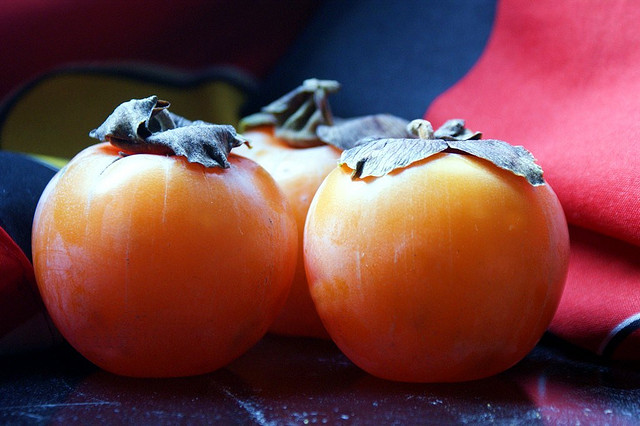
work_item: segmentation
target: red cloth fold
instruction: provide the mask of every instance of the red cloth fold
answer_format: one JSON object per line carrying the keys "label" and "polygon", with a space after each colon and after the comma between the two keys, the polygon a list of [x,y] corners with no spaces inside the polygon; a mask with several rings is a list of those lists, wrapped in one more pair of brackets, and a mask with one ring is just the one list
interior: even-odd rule
{"label": "red cloth fold", "polygon": [[640,210],[640,61],[640,3],[621,0],[567,0],[560,2],[549,0],[504,0],[499,2],[495,25],[487,47],[474,67],[464,78],[434,101],[424,116],[436,126],[450,118],[465,118],[468,128],[483,132],[485,137],[505,140],[515,145],[523,145],[531,151],[545,171],[545,177],[559,197],[572,228],[572,254],[566,290],[551,330],[569,341],[598,353],[617,358],[640,359],[640,320]]}
{"label": "red cloth fold", "polygon": [[0,339],[42,309],[42,304],[39,297],[32,266],[22,251],[5,231],[0,226],[0,268],[2,275],[0,282],[0,306],[3,319],[0,323]]}
{"label": "red cloth fold", "polygon": [[571,231],[572,245],[571,266],[566,287],[561,304],[552,323],[551,331],[559,336],[607,357],[640,360],[640,346],[639,342],[640,318],[640,246],[636,246],[590,231],[574,227]]}
{"label": "red cloth fold", "polygon": [[39,295],[35,280],[33,268],[31,264],[24,253],[5,231],[0,226],[0,355],[21,352],[31,349],[44,348],[60,341],[59,333],[54,328],[49,319]]}

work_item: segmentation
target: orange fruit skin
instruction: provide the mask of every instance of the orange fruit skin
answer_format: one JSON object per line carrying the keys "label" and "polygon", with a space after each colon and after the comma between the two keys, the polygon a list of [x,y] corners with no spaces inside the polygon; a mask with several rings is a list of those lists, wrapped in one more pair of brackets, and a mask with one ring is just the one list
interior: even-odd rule
{"label": "orange fruit skin", "polygon": [[127,376],[162,377],[195,375],[216,370],[245,352],[263,336],[286,300],[295,268],[297,248],[297,230],[293,214],[280,190],[265,170],[250,160],[231,154],[229,169],[209,168],[187,162],[185,158],[143,154],[120,157],[116,148],[103,143],[85,149],[54,177],[42,195],[35,214],[32,245],[36,280],[48,311],[65,338],[84,356],[107,371]]}
{"label": "orange fruit skin", "polygon": [[319,314],[333,340],[353,362],[373,375],[390,380],[413,382],[458,382],[490,376],[505,370],[519,361],[534,347],[549,325],[559,303],[567,273],[569,257],[569,238],[566,220],[559,201],[549,185],[532,186],[523,178],[501,169],[486,161],[467,155],[441,153],[379,178],[351,179],[352,170],[344,165],[330,173],[318,191],[310,207],[304,233],[304,257],[311,294]]}
{"label": "orange fruit skin", "polygon": [[317,313],[309,292],[302,256],[302,242],[304,226],[309,206],[317,189],[328,174],[336,168],[341,151],[329,145],[325,145],[306,148],[293,148],[284,141],[274,136],[272,127],[266,126],[242,133],[251,142],[252,148],[240,147],[235,152],[259,163],[272,175],[282,190],[294,212],[299,232],[299,241],[298,262],[290,293],[284,307],[270,328],[271,332],[282,335],[301,336],[329,339],[329,337]]}

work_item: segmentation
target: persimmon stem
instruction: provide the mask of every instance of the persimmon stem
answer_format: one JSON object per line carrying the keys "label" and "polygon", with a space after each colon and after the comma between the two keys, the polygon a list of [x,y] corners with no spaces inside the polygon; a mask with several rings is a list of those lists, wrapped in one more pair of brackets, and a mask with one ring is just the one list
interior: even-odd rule
{"label": "persimmon stem", "polygon": [[410,133],[417,136],[418,138],[428,140],[434,139],[434,130],[432,125],[429,121],[422,119],[413,120],[408,124],[407,129]]}

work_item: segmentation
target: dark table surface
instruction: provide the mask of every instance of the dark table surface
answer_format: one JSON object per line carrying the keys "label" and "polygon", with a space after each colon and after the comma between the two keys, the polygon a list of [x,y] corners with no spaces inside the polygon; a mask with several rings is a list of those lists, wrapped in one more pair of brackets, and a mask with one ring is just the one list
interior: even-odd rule
{"label": "dark table surface", "polygon": [[632,365],[606,362],[567,345],[548,334],[527,357],[508,371],[488,379],[456,384],[410,384],[389,382],[372,377],[355,366],[331,342],[312,339],[278,337],[268,335],[252,349],[227,367],[207,375],[175,379],[136,379],[117,376],[102,371],[65,346],[44,352],[0,358],[0,424],[281,424],[449,424],[453,423],[548,424],[640,424],[640,367]]}

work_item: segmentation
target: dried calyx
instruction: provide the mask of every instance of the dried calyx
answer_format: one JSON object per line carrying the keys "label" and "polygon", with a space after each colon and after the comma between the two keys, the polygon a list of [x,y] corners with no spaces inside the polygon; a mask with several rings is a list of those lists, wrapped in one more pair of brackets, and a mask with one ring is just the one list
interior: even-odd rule
{"label": "dried calyx", "polygon": [[204,121],[191,121],[169,111],[170,102],[159,100],[156,95],[141,99],[133,99],[123,103],[115,109],[103,124],[89,133],[91,137],[108,142],[122,150],[126,154],[138,154],[142,153],[183,156],[190,162],[201,164],[206,167],[229,168],[228,156],[232,148],[248,143],[245,139],[238,135],[233,126],[212,124]]}
{"label": "dried calyx", "polygon": [[331,80],[321,80],[312,78],[304,81],[301,85],[270,104],[262,108],[260,112],[247,116],[240,121],[239,128],[241,132],[261,126],[273,126],[275,136],[283,140],[293,147],[304,148],[327,144],[335,146],[341,150],[346,150],[354,146],[358,141],[366,136],[375,136],[392,138],[411,137],[407,132],[408,121],[389,114],[378,114],[346,119],[334,117],[328,102],[329,95],[338,92],[341,87],[337,81]]}
{"label": "dried calyx", "polygon": [[488,161],[501,168],[523,177],[532,185],[544,185],[542,170],[531,153],[521,146],[513,146],[506,142],[492,139],[480,139],[482,134],[465,129],[463,120],[450,120],[434,132],[432,125],[427,120],[414,120],[408,124],[407,131],[411,136],[399,138],[379,137],[371,137],[360,140],[354,147],[343,152],[339,162],[353,169],[353,178],[377,177],[385,175],[394,170],[406,167],[413,163],[424,159],[441,152],[451,152],[479,157]]}
{"label": "dried calyx", "polygon": [[408,130],[409,121],[389,114],[376,114],[366,116],[347,119],[337,119],[333,126],[322,125],[318,127],[317,132],[318,136],[323,142],[334,146],[342,150],[347,150],[357,145],[367,138],[405,138],[412,137]]}
{"label": "dried calyx", "polygon": [[334,121],[328,101],[328,96],[340,90],[340,85],[337,81],[329,80],[307,79],[300,86],[264,107],[257,113],[243,118],[240,122],[239,129],[243,132],[251,128],[267,125],[274,126],[274,135],[288,142],[291,146],[303,148],[319,145],[323,143],[316,134],[316,129],[321,125],[332,125]]}

